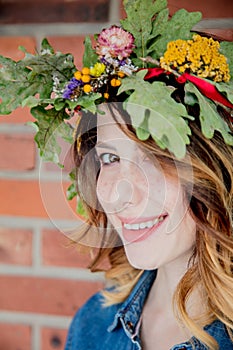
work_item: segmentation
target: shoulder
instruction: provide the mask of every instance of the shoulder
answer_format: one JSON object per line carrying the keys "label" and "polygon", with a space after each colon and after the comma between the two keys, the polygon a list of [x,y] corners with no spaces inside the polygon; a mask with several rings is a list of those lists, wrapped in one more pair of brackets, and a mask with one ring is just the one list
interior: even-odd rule
{"label": "shoulder", "polygon": [[109,325],[113,322],[115,315],[117,311],[117,306],[115,305],[108,307],[104,306],[104,299],[100,291],[92,296],[78,311],[75,315],[71,323],[68,333],[65,350],[71,350],[79,348],[91,349],[98,349],[98,345],[100,350],[102,341],[108,337],[108,329]]}
{"label": "shoulder", "polygon": [[219,346],[219,350],[233,350],[233,343],[229,335],[225,326],[221,321],[217,320],[212,323],[209,326],[205,327],[206,332],[208,333],[218,342]]}

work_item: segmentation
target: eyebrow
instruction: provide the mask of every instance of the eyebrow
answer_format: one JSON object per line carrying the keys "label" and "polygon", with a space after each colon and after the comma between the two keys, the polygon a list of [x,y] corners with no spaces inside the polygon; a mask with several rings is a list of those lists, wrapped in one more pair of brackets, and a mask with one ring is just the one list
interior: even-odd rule
{"label": "eyebrow", "polygon": [[117,149],[113,146],[110,144],[99,142],[97,142],[95,146],[95,148],[100,148],[112,150],[117,151]]}

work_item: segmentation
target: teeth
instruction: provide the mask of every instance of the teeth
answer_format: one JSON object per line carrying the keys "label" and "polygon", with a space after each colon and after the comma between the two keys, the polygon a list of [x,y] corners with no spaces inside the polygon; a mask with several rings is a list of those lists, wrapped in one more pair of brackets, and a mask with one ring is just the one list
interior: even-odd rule
{"label": "teeth", "polygon": [[152,221],[143,222],[139,223],[130,224],[126,223],[123,225],[125,229],[132,230],[138,230],[147,228],[151,228],[157,224],[159,222],[163,221],[165,218],[165,216],[160,216],[162,217],[156,218]]}

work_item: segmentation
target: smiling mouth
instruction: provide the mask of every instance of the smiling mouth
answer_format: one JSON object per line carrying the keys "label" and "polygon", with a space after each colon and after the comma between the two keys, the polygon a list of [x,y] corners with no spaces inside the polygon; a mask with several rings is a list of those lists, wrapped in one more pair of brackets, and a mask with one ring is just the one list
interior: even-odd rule
{"label": "smiling mouth", "polygon": [[145,221],[146,222],[135,223],[129,224],[131,223],[124,223],[123,226],[126,230],[132,230],[136,231],[145,229],[149,228],[149,229],[161,222],[164,221],[167,216],[168,215],[165,215],[157,217],[153,220]]}
{"label": "smiling mouth", "polygon": [[138,222],[133,222],[133,220],[130,222],[122,222],[122,234],[125,242],[132,243],[140,242],[146,240],[148,237],[157,232],[157,231],[166,219],[168,216],[167,214],[163,214],[151,220],[147,220]]}

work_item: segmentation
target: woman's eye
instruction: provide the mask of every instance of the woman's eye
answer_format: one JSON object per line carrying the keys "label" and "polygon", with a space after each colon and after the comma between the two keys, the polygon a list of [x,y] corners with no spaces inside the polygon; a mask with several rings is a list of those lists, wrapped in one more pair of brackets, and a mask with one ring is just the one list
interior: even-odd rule
{"label": "woman's eye", "polygon": [[120,159],[117,155],[110,153],[104,153],[100,155],[99,158],[102,165],[108,165],[113,163],[121,161],[120,160]]}

